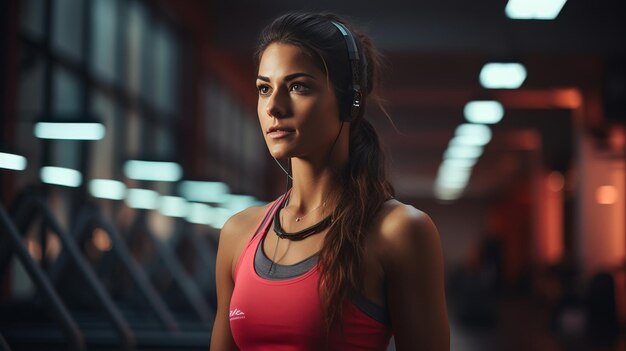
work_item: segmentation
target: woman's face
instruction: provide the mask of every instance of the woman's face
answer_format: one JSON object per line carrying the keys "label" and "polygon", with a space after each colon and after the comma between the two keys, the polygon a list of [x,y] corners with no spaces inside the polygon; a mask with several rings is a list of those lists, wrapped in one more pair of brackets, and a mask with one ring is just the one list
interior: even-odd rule
{"label": "woman's face", "polygon": [[278,43],[273,43],[268,46],[261,56],[256,84],[258,89],[258,114],[261,128],[270,153],[274,158],[297,157],[305,159],[313,159],[327,156],[333,143],[339,132],[341,123],[339,117],[337,101],[331,84],[324,71],[317,67],[311,58],[300,48],[294,45]]}

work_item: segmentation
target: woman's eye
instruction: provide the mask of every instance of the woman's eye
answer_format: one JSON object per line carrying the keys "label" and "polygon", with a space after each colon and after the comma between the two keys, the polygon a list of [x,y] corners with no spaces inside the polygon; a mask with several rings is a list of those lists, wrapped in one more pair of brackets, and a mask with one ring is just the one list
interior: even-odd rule
{"label": "woman's eye", "polygon": [[265,85],[260,85],[262,86],[257,86],[258,91],[260,95],[267,95],[269,92],[269,87]]}
{"label": "woman's eye", "polygon": [[309,90],[309,88],[304,85],[299,83],[296,83],[290,86],[290,91],[303,92],[305,92]]}

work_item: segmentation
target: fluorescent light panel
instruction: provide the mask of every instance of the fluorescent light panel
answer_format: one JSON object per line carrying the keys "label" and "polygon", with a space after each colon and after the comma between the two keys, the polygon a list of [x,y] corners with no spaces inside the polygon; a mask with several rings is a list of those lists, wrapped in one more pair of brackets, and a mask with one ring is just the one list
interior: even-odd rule
{"label": "fluorescent light panel", "polygon": [[220,203],[224,202],[228,199],[224,196],[230,192],[229,188],[225,183],[219,182],[192,181],[182,181],[179,187],[179,191],[183,197],[190,201]]}
{"label": "fluorescent light panel", "polygon": [[142,160],[128,160],[124,166],[124,173],[128,178],[138,180],[153,181],[174,182],[180,180],[182,177],[182,167],[176,163],[172,162],[140,161]]}
{"label": "fluorescent light panel", "polygon": [[78,171],[73,169],[58,167],[47,166],[41,168],[40,175],[42,182],[49,184],[71,187],[77,187],[81,185],[82,181],[82,174]]}
{"label": "fluorescent light panel", "polygon": [[481,124],[475,124],[465,123],[458,126],[455,131],[455,136],[451,140],[449,144],[454,145],[467,146],[465,145],[474,146],[483,146],[487,144],[491,140],[492,136],[491,130],[488,126]]}
{"label": "fluorescent light panel", "polygon": [[456,179],[442,179],[437,181],[438,184],[443,188],[455,190],[461,190],[467,187],[469,181],[469,177],[465,180],[460,178]]}
{"label": "fluorescent light panel", "polygon": [[440,200],[446,200],[448,201],[455,200],[461,197],[462,193],[462,189],[453,189],[438,187],[436,187],[434,193],[435,193],[435,197]]}
{"label": "fluorescent light panel", "polygon": [[221,229],[226,221],[235,213],[233,211],[225,208],[217,207],[213,207],[206,204],[198,203],[189,203],[189,211],[186,217],[187,221],[197,224],[209,225],[217,229]]}
{"label": "fluorescent light panel", "polygon": [[471,174],[471,169],[465,169],[467,170],[459,169],[455,170],[449,169],[447,170],[440,170],[440,171],[435,182],[436,188],[443,189],[451,191],[461,191],[467,187]]}
{"label": "fluorescent light panel", "polygon": [[105,127],[100,123],[82,123],[60,122],[37,122],[34,127],[34,135],[39,138],[44,139],[69,140],[99,140],[103,138],[105,134]]}
{"label": "fluorescent light panel", "polygon": [[527,77],[527,73],[525,67],[518,63],[488,63],[483,66],[479,75],[479,79],[482,86],[489,89],[515,89],[520,87]]}
{"label": "fluorescent light panel", "polygon": [[186,217],[189,212],[189,206],[187,202],[184,198],[175,196],[161,196],[160,201],[159,210],[161,214],[171,217],[177,217],[181,218]]}
{"label": "fluorescent light panel", "polygon": [[458,158],[465,159],[476,159],[482,155],[483,149],[481,146],[471,146],[467,145],[461,146],[456,145],[452,145],[447,148],[444,154],[444,159],[454,159]]}
{"label": "fluorescent light panel", "polygon": [[27,165],[27,161],[25,157],[15,154],[6,153],[0,152],[0,168],[20,171],[25,169]]}
{"label": "fluorescent light panel", "polygon": [[213,208],[208,205],[200,203],[189,203],[189,209],[188,213],[186,217],[187,221],[197,224],[211,225],[213,221]]}
{"label": "fluorescent light panel", "polygon": [[442,163],[440,167],[442,168],[446,167],[453,168],[470,168],[474,166],[478,159],[474,158],[469,159],[457,158],[448,158],[450,159],[445,159]]}
{"label": "fluorescent light panel", "polygon": [[225,223],[234,213],[231,211],[227,209],[221,208],[217,207],[219,208],[214,208],[213,215],[213,219],[211,224],[214,228],[221,229]]}
{"label": "fluorescent light panel", "polygon": [[467,120],[472,123],[491,124],[498,123],[503,118],[504,110],[502,104],[497,101],[489,100],[484,100],[480,101],[472,101],[467,103],[464,108],[464,115]]}
{"label": "fluorescent light panel", "polygon": [[238,212],[256,204],[257,200],[252,196],[247,195],[231,194],[226,194],[224,197],[225,200],[222,206],[230,210],[234,213]]}
{"label": "fluorescent light panel", "polygon": [[105,199],[116,200],[123,200],[126,195],[126,188],[125,184],[119,181],[106,179],[94,179],[89,182],[89,189],[90,193],[93,197]]}
{"label": "fluorescent light panel", "polygon": [[459,199],[461,197],[461,193],[455,192],[436,192],[435,195],[437,199],[444,201],[451,201]]}
{"label": "fluorescent light panel", "polygon": [[442,163],[439,168],[438,173],[438,179],[447,179],[463,177],[468,178],[470,173],[471,173],[472,169],[471,167],[461,167],[451,166],[445,163]]}
{"label": "fluorescent light panel", "polygon": [[146,189],[142,189],[132,188],[133,189],[128,189],[127,193],[126,202],[129,207],[139,209],[155,209],[158,207],[159,195],[156,191]]}
{"label": "fluorescent light panel", "polygon": [[506,16],[512,19],[519,19],[548,20],[552,20],[556,18],[560,12],[567,0],[509,0],[505,8]]}
{"label": "fluorescent light panel", "polygon": [[471,172],[453,171],[446,171],[443,173],[439,174],[438,178],[437,178],[436,182],[441,184],[441,185],[453,187],[465,187],[470,179]]}

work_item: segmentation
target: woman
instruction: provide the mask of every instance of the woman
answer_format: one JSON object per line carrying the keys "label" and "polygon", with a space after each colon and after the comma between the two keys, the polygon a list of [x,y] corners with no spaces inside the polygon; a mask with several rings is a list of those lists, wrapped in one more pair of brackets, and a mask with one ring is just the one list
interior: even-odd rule
{"label": "woman", "polygon": [[275,201],[263,207],[252,207],[233,216],[222,228],[217,258],[217,282],[218,306],[211,342],[211,350],[385,350],[393,333],[397,350],[449,350],[449,331],[444,291],[442,254],[437,230],[428,215],[393,198],[393,188],[386,179],[383,158],[375,131],[363,115],[365,103],[375,98],[374,91],[378,84],[380,59],[370,40],[339,17],[328,14],[299,14],[280,16],[262,32],[257,54],[258,116],[268,149],[274,159],[288,159],[289,190]]}

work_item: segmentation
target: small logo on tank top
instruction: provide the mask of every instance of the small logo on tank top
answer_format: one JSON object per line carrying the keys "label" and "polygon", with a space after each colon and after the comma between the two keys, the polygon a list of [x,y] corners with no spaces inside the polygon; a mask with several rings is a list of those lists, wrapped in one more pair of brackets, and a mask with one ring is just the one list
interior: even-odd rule
{"label": "small logo on tank top", "polygon": [[244,319],[245,317],[245,313],[238,309],[232,309],[234,310],[230,310],[229,314],[230,320]]}

